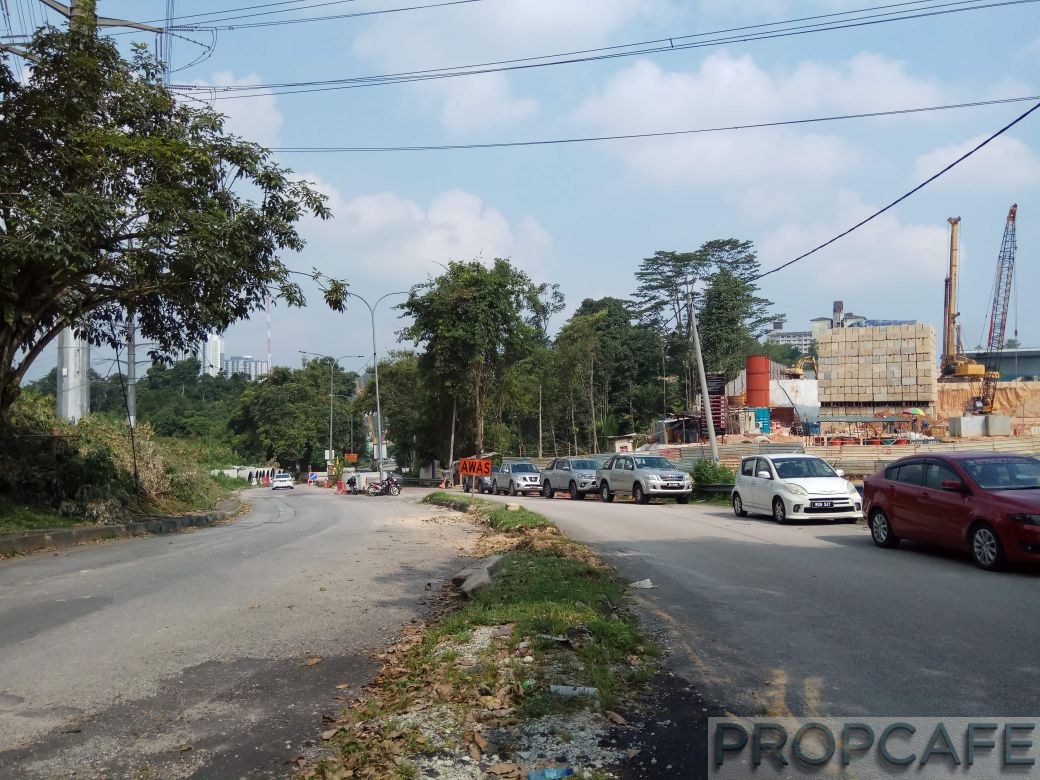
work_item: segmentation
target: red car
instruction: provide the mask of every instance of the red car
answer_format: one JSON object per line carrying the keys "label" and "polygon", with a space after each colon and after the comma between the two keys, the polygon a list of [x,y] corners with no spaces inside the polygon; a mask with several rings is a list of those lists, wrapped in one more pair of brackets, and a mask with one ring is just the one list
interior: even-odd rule
{"label": "red car", "polygon": [[903,538],[969,552],[976,564],[989,571],[1003,568],[1008,561],[1040,561],[1040,460],[1030,456],[984,452],[952,452],[902,458],[864,480],[864,510],[874,543],[881,547],[894,547]]}

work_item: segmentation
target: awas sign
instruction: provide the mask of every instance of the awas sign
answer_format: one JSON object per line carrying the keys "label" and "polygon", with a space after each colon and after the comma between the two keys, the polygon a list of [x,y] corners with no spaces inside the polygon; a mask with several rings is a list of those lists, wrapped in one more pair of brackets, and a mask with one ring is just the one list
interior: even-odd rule
{"label": "awas sign", "polygon": [[492,462],[488,459],[479,459],[465,458],[459,460],[459,472],[460,476],[470,476],[483,477],[491,476],[492,472]]}

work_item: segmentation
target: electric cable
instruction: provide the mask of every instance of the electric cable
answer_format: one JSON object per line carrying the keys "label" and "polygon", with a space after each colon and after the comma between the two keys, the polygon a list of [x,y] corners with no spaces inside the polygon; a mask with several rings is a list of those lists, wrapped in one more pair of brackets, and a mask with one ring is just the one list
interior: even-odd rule
{"label": "electric cable", "polygon": [[[481,63],[367,76],[224,87],[217,99],[227,100],[254,97],[253,92],[264,94],[297,94],[422,81],[606,60],[632,56],[717,46],[729,43],[765,40],[803,35],[814,32],[824,32],[998,7],[1036,3],[1040,0],[992,0],[983,4],[978,0],[959,0],[896,13],[889,12],[871,17],[861,17],[776,30],[769,30],[740,35],[725,35],[730,32],[792,24],[803,19],[756,25],[574,52]],[[179,91],[192,91],[193,85],[180,84],[172,87]],[[877,6],[866,10],[890,8],[895,6]],[[627,51],[616,51],[633,47],[642,47]],[[690,40],[722,35],[704,40]]]}
{"label": "electric cable", "polygon": [[1040,108],[1040,101],[1026,111],[933,175],[890,203],[836,236],[795,258],[779,265],[754,277],[751,281],[756,281],[786,268],[806,258],[841,239],[868,223],[910,197],[970,157],[1010,129],[1021,122]]}
{"label": "electric cable", "polygon": [[755,123],[737,125],[613,135],[495,142],[434,145],[424,145],[332,147],[275,147],[270,151],[280,153],[364,153],[465,150],[540,146],[667,137],[781,127],[901,115],[970,108],[1040,100],[1040,95],[1034,95],[933,106],[909,108]]}

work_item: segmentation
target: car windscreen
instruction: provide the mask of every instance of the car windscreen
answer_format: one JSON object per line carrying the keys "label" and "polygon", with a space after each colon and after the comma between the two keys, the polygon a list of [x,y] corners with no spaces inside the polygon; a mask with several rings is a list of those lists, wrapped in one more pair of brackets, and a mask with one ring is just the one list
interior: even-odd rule
{"label": "car windscreen", "polygon": [[818,458],[790,458],[773,460],[773,465],[780,479],[827,477],[837,477],[835,471],[824,461]]}
{"label": "car windscreen", "polygon": [[576,470],[589,470],[594,471],[600,468],[600,464],[596,461],[592,460],[578,460],[571,462],[571,467]]}
{"label": "car windscreen", "polygon": [[532,464],[526,464],[522,463],[520,464],[515,464],[512,468],[513,473],[537,473],[538,469]]}
{"label": "car windscreen", "polygon": [[971,477],[981,489],[995,490],[1040,489],[1040,460],[1031,458],[996,457],[965,460],[961,461]]}
{"label": "car windscreen", "polygon": [[679,468],[665,458],[656,456],[649,457],[635,457],[635,466],[640,469],[668,469],[673,470]]}

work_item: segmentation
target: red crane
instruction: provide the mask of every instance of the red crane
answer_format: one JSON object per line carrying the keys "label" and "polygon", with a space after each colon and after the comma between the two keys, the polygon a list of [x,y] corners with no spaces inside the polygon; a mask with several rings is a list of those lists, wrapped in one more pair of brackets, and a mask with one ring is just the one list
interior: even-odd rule
{"label": "red crane", "polygon": [[1006,342],[1005,337],[1010,295],[1015,263],[1016,246],[1016,224],[1017,204],[1013,204],[1008,213],[1000,253],[998,257],[992,305],[989,318],[987,349],[984,358],[986,370],[983,380],[981,402],[981,412],[992,413],[999,376],[999,361]]}

